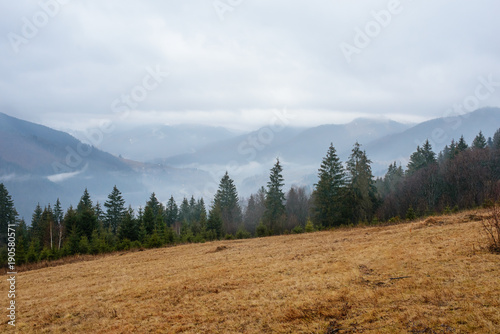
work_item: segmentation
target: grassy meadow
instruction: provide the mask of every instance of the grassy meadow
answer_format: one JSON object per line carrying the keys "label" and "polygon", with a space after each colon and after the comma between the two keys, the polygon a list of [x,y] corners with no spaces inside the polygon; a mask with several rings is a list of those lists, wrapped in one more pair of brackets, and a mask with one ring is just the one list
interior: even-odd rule
{"label": "grassy meadow", "polygon": [[[222,241],[108,255],[53,267],[22,272],[17,275],[17,319],[15,329],[8,325],[6,315],[0,326],[0,332],[39,333],[500,333],[500,255],[491,254],[483,247],[485,236],[481,230],[481,219],[488,215],[488,211],[470,211],[454,215],[433,217],[406,224],[372,227],[363,227],[305,234],[232,241]],[[2,283],[0,295],[5,296],[2,309],[7,307],[7,283]]]}

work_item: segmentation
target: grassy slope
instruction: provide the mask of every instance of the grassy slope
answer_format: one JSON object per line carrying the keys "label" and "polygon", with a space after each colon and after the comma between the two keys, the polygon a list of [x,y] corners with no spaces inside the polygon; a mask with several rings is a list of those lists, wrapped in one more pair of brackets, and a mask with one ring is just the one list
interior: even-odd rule
{"label": "grassy slope", "polygon": [[[477,240],[483,240],[480,231],[480,222],[472,220],[470,212],[452,216],[436,217],[406,225],[366,228],[238,241],[227,241],[174,247],[105,257],[90,261],[21,273],[18,277],[18,331],[24,333],[92,332],[101,333],[163,332],[172,333],[279,333],[358,333],[498,333],[500,329],[500,257],[479,249]],[[0,296],[6,296],[7,283],[1,285]],[[6,316],[0,325],[0,332],[6,332]],[[412,276],[404,279],[392,279],[402,276]]]}

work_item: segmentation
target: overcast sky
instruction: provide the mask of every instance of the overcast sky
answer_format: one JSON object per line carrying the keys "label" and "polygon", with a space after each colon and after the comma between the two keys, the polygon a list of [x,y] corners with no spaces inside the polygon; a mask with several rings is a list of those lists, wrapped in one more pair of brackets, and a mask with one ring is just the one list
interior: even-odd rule
{"label": "overcast sky", "polygon": [[442,0],[426,1],[365,1],[205,0],[160,1],[100,0],[74,1],[70,0],[2,1],[0,5],[0,110],[14,116],[62,129],[80,129],[107,120],[133,123],[148,122],[172,124],[183,123],[200,123],[253,129],[271,122],[277,111],[288,110],[290,125],[311,125],[346,122],[358,116],[387,117],[402,121],[415,121],[444,116],[454,104],[468,103],[472,106],[500,106],[500,83],[499,2],[495,0],[463,1]]}

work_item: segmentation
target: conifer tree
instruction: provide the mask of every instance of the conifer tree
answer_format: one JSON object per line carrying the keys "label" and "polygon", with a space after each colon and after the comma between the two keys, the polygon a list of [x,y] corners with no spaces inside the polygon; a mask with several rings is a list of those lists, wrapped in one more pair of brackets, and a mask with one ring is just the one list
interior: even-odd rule
{"label": "conifer tree", "polygon": [[179,219],[181,223],[187,223],[188,226],[190,222],[190,210],[188,198],[184,197],[179,210]]}
{"label": "conifer tree", "polygon": [[475,138],[472,144],[472,148],[475,149],[483,149],[487,147],[487,144],[486,139],[482,133],[482,131],[480,131],[478,135]]}
{"label": "conifer tree", "polygon": [[89,194],[87,188],[85,188],[84,193],[81,198],[77,207],[77,212],[80,213],[86,209],[94,211],[93,204]]}
{"label": "conifer tree", "polygon": [[493,149],[500,150],[500,127],[495,133],[492,140],[492,147]]}
{"label": "conifer tree", "polygon": [[315,187],[313,194],[313,220],[316,225],[324,227],[329,227],[339,225],[343,222],[342,216],[342,212],[345,199],[344,198],[345,193],[343,189],[345,185],[345,172],[341,162],[336,153],[335,148],[332,143],[329,148],[327,154],[323,159],[320,169],[318,171],[318,176],[319,180]]}
{"label": "conifer tree", "polygon": [[7,233],[9,225],[15,225],[17,218],[18,214],[14,207],[14,203],[11,196],[6,188],[3,183],[0,183],[0,241],[0,245],[7,242]]}
{"label": "conifer tree", "polygon": [[214,204],[211,209],[209,213],[209,215],[207,223],[207,239],[212,240],[217,239],[222,237],[222,227],[223,223],[222,220],[220,207]]}
{"label": "conifer tree", "polygon": [[153,192],[150,197],[149,201],[146,203],[146,207],[150,207],[152,211],[153,216],[156,220],[156,218],[161,212],[160,213],[161,209],[160,203],[156,197],[155,193]]}
{"label": "conifer tree", "polygon": [[122,223],[119,229],[119,239],[122,240],[127,239],[131,241],[135,241],[139,239],[139,226],[137,225],[137,221],[134,216],[134,211],[130,205],[127,211],[126,210],[123,216]]}
{"label": "conifer tree", "polygon": [[372,216],[375,208],[374,207],[376,200],[375,194],[376,192],[374,185],[373,177],[370,164],[372,163],[367,157],[366,152],[361,150],[359,143],[356,142],[348,161],[347,162],[347,167],[349,183],[350,200],[352,212],[351,212],[353,224],[363,221],[371,221]]}
{"label": "conifer tree", "polygon": [[223,177],[222,177],[216,194],[214,198],[214,205],[220,209],[221,217],[223,224],[223,233],[235,234],[239,225],[242,220],[242,215],[237,192],[234,182],[229,176],[227,171]]}
{"label": "conifer tree", "polygon": [[44,232],[42,224],[42,215],[43,211],[39,203],[37,203],[37,205],[32,216],[30,231],[31,240],[36,240],[40,243],[43,238]]}
{"label": "conifer tree", "polygon": [[463,136],[464,135],[462,135],[459,140],[458,145],[457,143],[457,148],[459,152],[463,152],[467,150],[468,148],[468,146]]}
{"label": "conifer tree", "polygon": [[282,189],[284,185],[284,179],[282,175],[283,169],[278,158],[270,173],[270,179],[267,186],[265,205],[265,210],[263,218],[264,222],[271,234],[281,233],[283,226],[282,226],[285,219],[285,195]]}
{"label": "conifer tree", "polygon": [[[431,145],[427,139],[421,149],[418,145],[417,147],[417,151],[410,156],[410,160],[407,167],[407,175],[411,176],[417,171],[430,165],[431,164],[436,163],[436,156],[432,149]],[[450,150],[452,154],[455,154],[455,146],[453,146]]]}
{"label": "conifer tree", "polygon": [[91,237],[93,230],[98,229],[98,222],[92,202],[92,201],[88,192],[86,188],[81,198],[77,208],[77,215],[76,224],[78,228],[78,232],[87,237],[87,239],[91,239]]}
{"label": "conifer tree", "polygon": [[178,207],[172,195],[167,204],[166,211],[166,223],[168,227],[172,227],[177,222],[179,213]]}
{"label": "conifer tree", "polygon": [[105,202],[104,206],[106,207],[105,222],[104,229],[111,229],[111,232],[116,235],[123,218],[126,212],[125,203],[121,193],[115,185],[112,191],[108,196],[108,200]]}

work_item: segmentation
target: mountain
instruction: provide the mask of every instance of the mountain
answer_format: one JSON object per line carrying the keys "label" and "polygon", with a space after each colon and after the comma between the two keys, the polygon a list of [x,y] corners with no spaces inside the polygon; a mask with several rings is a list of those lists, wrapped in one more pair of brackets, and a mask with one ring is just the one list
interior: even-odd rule
{"label": "mountain", "polygon": [[43,206],[55,202],[59,197],[63,206],[76,205],[85,188],[88,189],[94,201],[105,202],[114,185],[117,185],[127,202],[136,207],[145,203],[151,192],[156,192],[159,199],[166,202],[172,194],[180,201],[183,196],[202,195],[206,184],[212,183],[212,178],[208,173],[193,169],[180,169],[154,164],[146,164],[118,158],[80,141],[66,133],[22,120],[0,113],[0,182],[4,183],[12,197],[19,212],[29,223],[33,210],[38,202]]}
{"label": "mountain", "polygon": [[500,108],[482,108],[470,113],[465,114],[439,118],[427,121],[414,126],[402,132],[389,135],[366,144],[364,147],[369,157],[374,163],[374,171],[378,174],[385,173],[389,164],[395,161],[400,162],[405,168],[409,157],[412,153],[416,151],[417,145],[421,145],[428,139],[432,146],[433,150],[436,154],[443,150],[444,146],[450,144],[452,140],[458,141],[462,135],[468,144],[470,145],[480,130],[486,138],[493,137],[495,131],[500,128]]}
{"label": "mountain", "polygon": [[[182,154],[192,153],[207,145],[235,137],[235,133],[222,127],[215,127],[199,125],[154,125],[128,126],[121,124],[114,124],[114,128],[112,132],[104,134],[102,140],[96,144],[98,148],[115,155],[138,161],[151,162]],[[83,142],[88,142],[87,132],[74,132],[74,135]]]}
{"label": "mountain", "polygon": [[263,128],[245,135],[208,145],[194,153],[180,155],[165,159],[165,163],[175,166],[197,166],[234,163],[245,164],[255,162],[261,163],[276,159],[277,156],[290,163],[311,164],[317,163],[324,155],[330,143],[333,142],[338,151],[343,151],[351,148],[355,141],[364,142],[380,138],[386,135],[401,132],[410,126],[388,120],[355,119],[352,123],[337,125],[324,125],[308,129],[300,128],[286,128],[275,131],[268,127]]}

